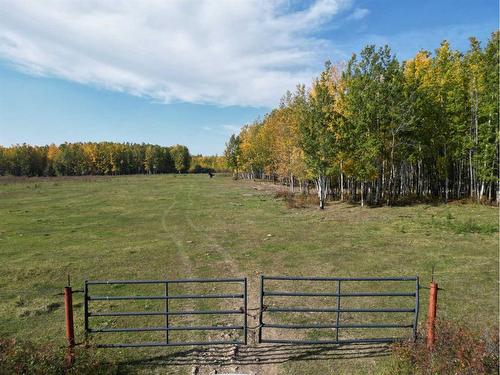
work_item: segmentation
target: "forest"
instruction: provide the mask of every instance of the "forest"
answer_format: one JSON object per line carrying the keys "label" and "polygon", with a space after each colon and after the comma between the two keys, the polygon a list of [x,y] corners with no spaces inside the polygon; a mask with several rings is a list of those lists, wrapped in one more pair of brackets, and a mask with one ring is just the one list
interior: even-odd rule
{"label": "forest", "polygon": [[314,186],[319,198],[321,209],[328,197],[373,205],[386,204],[392,205],[402,201],[435,199],[444,201],[467,198],[476,201],[499,201],[499,31],[494,31],[484,48],[476,38],[469,38],[470,46],[464,54],[454,49],[444,40],[434,53],[422,50],[409,60],[400,63],[389,47],[366,46],[359,55],[354,54],[346,64],[334,66],[328,61],[323,71],[309,87],[298,85],[294,93],[286,92],[279,106],[254,123],[243,127],[239,134],[231,136],[226,145],[225,156],[229,166],[239,178],[262,178],[276,181],[303,192]]}
{"label": "forest", "polygon": [[29,176],[66,176],[99,175],[146,174],[167,173],[184,173],[190,170],[191,156],[187,147],[180,145],[169,147],[147,144],[101,142],[97,143],[87,142],[89,143],[65,143],[58,146],[53,144],[45,146],[33,146],[25,144],[8,147],[0,147],[0,175]]}

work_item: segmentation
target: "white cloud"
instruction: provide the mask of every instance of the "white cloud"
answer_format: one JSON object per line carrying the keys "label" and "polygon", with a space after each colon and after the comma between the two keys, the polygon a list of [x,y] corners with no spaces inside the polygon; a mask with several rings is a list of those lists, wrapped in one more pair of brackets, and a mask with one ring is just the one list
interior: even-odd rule
{"label": "white cloud", "polygon": [[364,18],[369,15],[370,11],[368,9],[364,8],[357,8],[346,18],[349,20],[360,20]]}
{"label": "white cloud", "polygon": [[308,83],[321,67],[328,42],[314,37],[313,33],[336,14],[350,7],[350,0],[317,0],[304,10],[290,11],[285,0],[255,0],[103,1],[56,1],[2,0],[0,16],[0,58],[11,62],[21,69],[32,74],[55,77],[152,98],[164,102],[176,101],[225,105],[271,106],[276,104],[285,90],[294,88],[298,82]]}

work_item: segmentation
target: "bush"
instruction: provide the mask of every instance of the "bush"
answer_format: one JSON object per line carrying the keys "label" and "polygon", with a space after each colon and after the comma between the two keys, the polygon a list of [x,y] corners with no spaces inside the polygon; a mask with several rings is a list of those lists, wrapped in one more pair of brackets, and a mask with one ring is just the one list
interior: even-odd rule
{"label": "bush", "polygon": [[315,195],[304,194],[300,193],[298,194],[292,193],[286,190],[280,190],[275,193],[275,198],[284,200],[288,208],[305,208],[311,206],[315,206],[319,205],[319,198]]}
{"label": "bush", "polygon": [[30,342],[21,342],[15,339],[0,339],[0,374],[118,374],[117,366],[107,361],[96,352],[90,348],[82,349],[76,347],[75,360],[74,365],[68,370],[66,363],[66,348],[61,348],[50,345],[45,345],[41,346]]}
{"label": "bush", "polygon": [[444,374],[465,374],[498,374],[499,362],[499,345],[498,328],[490,329],[481,333],[475,332],[465,325],[446,321],[439,321],[436,326],[436,340],[433,350],[429,352],[424,339],[413,342],[407,342],[395,345],[390,359],[387,366],[381,373],[389,375],[404,374]]}
{"label": "bush", "polygon": [[202,166],[198,164],[196,164],[189,169],[189,173],[199,174],[203,173],[207,174],[208,173],[215,173],[215,171],[213,168],[205,167]]}

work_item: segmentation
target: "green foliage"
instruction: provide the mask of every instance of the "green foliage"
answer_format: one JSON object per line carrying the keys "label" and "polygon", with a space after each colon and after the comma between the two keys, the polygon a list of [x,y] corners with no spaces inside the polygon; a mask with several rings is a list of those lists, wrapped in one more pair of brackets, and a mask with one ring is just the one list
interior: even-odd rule
{"label": "green foliage", "polygon": [[[376,51],[375,46],[367,46],[362,50],[359,61],[355,54],[349,62],[344,77],[346,81],[346,88],[349,93],[346,97],[346,104],[349,115],[344,137],[346,141],[345,146],[347,156],[355,161],[347,171],[351,175],[364,182],[373,181],[381,177],[382,160],[389,160],[394,163],[394,149],[400,135],[406,125],[400,115],[403,97],[402,90],[402,74],[401,67],[387,46]],[[378,196],[375,203],[378,203]]]}
{"label": "green foliage", "polygon": [[189,172],[192,173],[208,173],[208,171],[215,172],[227,172],[226,162],[224,156],[213,155],[212,156],[195,155],[191,157],[191,166]]}
{"label": "green foliage", "polygon": [[180,173],[184,173],[188,171],[190,167],[191,160],[191,156],[187,147],[180,145],[176,145],[170,148],[170,153],[176,170]]}
{"label": "green foliage", "polygon": [[45,149],[32,146],[25,144],[10,148],[2,148],[2,152],[0,156],[2,160],[0,163],[0,172],[5,173],[10,173],[17,176],[25,175],[26,176],[34,176],[41,175],[44,169],[44,165],[46,161]]}
{"label": "green foliage", "polygon": [[226,160],[227,167],[237,174],[239,169],[240,149],[240,137],[233,134],[230,138],[228,142],[226,143],[226,147],[224,155]]}
{"label": "green foliage", "polygon": [[308,91],[300,84],[294,94],[287,92],[278,108],[273,109],[264,119],[242,129],[237,147],[237,136],[232,135],[226,153],[230,166],[242,176],[252,178],[263,176],[290,186],[292,192],[298,181],[302,191],[312,183],[316,185],[321,202],[323,191],[333,196],[362,202],[365,196],[370,204],[396,204],[413,199],[420,201],[472,198],[478,201],[497,201],[500,193],[499,175],[499,100],[498,96],[499,76],[499,31],[495,31],[484,49],[475,38],[470,38],[470,49],[464,54],[451,48],[447,41],[443,41],[433,54],[427,51],[419,51],[413,59],[400,63],[387,45],[378,49],[372,45],[365,47],[358,56],[354,54],[345,67],[332,67],[329,62]]}
{"label": "green foliage", "polygon": [[188,149],[184,146],[165,147],[156,145],[106,142],[90,143],[65,143],[58,146],[54,145],[45,146],[15,145],[11,147],[0,148],[0,175],[31,176],[54,176],[107,175],[138,174],[147,173],[151,174],[160,173],[168,173],[178,171],[184,172],[189,169],[190,161],[190,155]]}
{"label": "green foliage", "polygon": [[315,81],[311,92],[308,98],[302,101],[300,106],[299,131],[300,136],[299,143],[303,151],[305,164],[308,168],[309,175],[315,179],[317,188],[320,208],[324,208],[326,193],[326,176],[330,175],[337,159],[339,149],[336,143],[337,138],[335,132],[335,130],[341,127],[344,119],[341,113],[337,110],[335,93],[337,84],[331,64],[327,62],[320,78]]}
{"label": "green foliage", "polygon": [[313,89],[308,98],[302,101],[299,124],[300,136],[299,144],[304,152],[305,163],[309,168],[310,172],[313,177],[325,176],[329,174],[334,165],[338,151],[334,129],[338,128],[343,120],[342,115],[335,110],[335,98],[333,93],[329,86],[333,81],[331,64],[327,63],[319,79],[314,82]]}

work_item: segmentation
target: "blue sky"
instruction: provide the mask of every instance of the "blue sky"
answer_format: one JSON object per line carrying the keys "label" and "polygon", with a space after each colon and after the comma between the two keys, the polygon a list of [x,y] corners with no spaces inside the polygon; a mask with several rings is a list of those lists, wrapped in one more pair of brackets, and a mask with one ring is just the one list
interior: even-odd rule
{"label": "blue sky", "polygon": [[79,141],[98,141],[143,142],[169,145],[178,143],[187,145],[192,153],[221,154],[228,136],[242,125],[262,116],[278,103],[282,93],[300,83],[308,83],[322,68],[324,60],[343,61],[367,44],[389,45],[401,60],[408,58],[421,49],[434,50],[444,38],[456,49],[467,50],[469,36],[475,36],[485,43],[491,32],[498,28],[498,4],[497,0],[453,1],[316,0],[312,1],[206,0],[201,1],[138,2],[58,1],[30,2],[3,0],[0,8],[0,145],[19,143],[43,144]]}

